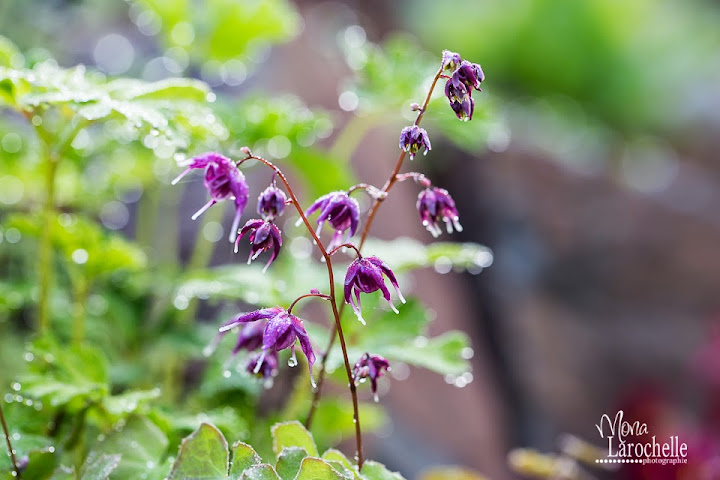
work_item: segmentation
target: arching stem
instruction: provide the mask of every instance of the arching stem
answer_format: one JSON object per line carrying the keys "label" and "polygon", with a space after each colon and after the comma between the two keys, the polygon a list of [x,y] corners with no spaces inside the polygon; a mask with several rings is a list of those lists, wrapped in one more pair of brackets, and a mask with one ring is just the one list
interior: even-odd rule
{"label": "arching stem", "polygon": [[279,168],[269,161],[261,157],[249,155],[245,159],[239,160],[238,165],[249,159],[253,159],[262,163],[275,171],[288,192],[290,198],[307,230],[313,238],[324,259],[328,274],[329,286],[329,298],[335,322],[335,326],[334,331],[336,331],[341,345],[345,367],[352,399],[354,414],[353,413],[356,435],[357,455],[358,468],[361,469],[364,461],[362,445],[362,436],[359,415],[359,409],[357,395],[357,390],[353,380],[352,369],[349,361],[346,344],[340,320],[340,315],[337,304],[335,290],[335,285],[332,262],[331,258],[305,215],[303,210],[292,188],[284,174]]}
{"label": "arching stem", "polygon": [[[361,239],[357,247],[358,253],[361,251],[369,232],[378,210],[380,206],[387,196],[388,192],[398,180],[398,175],[402,167],[406,152],[402,150],[388,179],[374,201],[369,211],[367,219],[362,232]],[[330,335],[327,348],[322,356],[319,375],[318,373],[317,385],[305,424],[307,428],[310,428],[320,398],[322,394],[322,389],[325,379],[327,358],[334,344],[337,331],[333,329]],[[414,125],[419,125],[426,111],[435,87],[442,74],[442,66],[435,75],[424,101],[418,112]],[[342,315],[346,304],[343,303],[340,310],[340,315]]]}

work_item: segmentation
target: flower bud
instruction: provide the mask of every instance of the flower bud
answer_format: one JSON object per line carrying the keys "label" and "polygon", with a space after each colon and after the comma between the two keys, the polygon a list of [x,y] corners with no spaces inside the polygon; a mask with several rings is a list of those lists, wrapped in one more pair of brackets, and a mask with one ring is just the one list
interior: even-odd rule
{"label": "flower bud", "polygon": [[425,155],[431,148],[430,141],[426,130],[416,125],[412,125],[402,129],[399,139],[399,148],[410,154],[410,159],[413,160],[415,155],[419,150],[423,149]]}

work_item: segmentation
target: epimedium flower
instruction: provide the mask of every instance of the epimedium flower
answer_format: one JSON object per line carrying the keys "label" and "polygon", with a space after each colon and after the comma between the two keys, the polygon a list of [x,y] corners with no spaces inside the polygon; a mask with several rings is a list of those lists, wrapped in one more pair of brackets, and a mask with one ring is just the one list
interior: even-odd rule
{"label": "epimedium flower", "polygon": [[335,231],[331,241],[327,247],[328,251],[346,242],[356,231],[359,224],[359,205],[357,201],[349,196],[346,191],[337,191],[325,195],[319,198],[309,207],[305,213],[306,217],[319,210],[320,212],[317,222],[317,234],[319,235],[323,225],[327,221]]}
{"label": "epimedium flower", "polygon": [[356,385],[369,379],[371,383],[371,390],[374,396],[375,401],[378,402],[377,383],[377,379],[383,375],[383,371],[390,371],[390,363],[382,356],[366,353],[355,363],[353,370],[353,380]]}
{"label": "epimedium flower", "polygon": [[249,189],[244,174],[240,171],[232,160],[216,152],[209,152],[193,158],[185,170],[176,178],[172,181],[173,185],[177,184],[181,179],[191,171],[197,169],[205,169],[204,185],[212,198],[192,216],[193,221],[209,208],[215,204],[226,199],[234,199],[235,207],[235,214],[229,237],[230,242],[235,241],[240,219],[249,199]]}
{"label": "epimedium flower", "polygon": [[271,379],[277,374],[279,363],[277,352],[273,351],[263,355],[262,353],[255,353],[251,354],[244,369],[249,373],[263,379]]}
{"label": "epimedium flower", "polygon": [[385,284],[384,275],[388,278],[395,289],[402,303],[406,302],[399,288],[396,277],[386,263],[374,256],[369,257],[357,257],[349,266],[345,277],[344,290],[345,302],[351,305],[359,321],[365,325],[361,310],[360,293],[370,293],[380,290],[394,312],[399,313],[397,309],[392,302],[390,292]]}
{"label": "epimedium flower", "polygon": [[439,224],[440,220],[445,222],[448,233],[452,233],[454,227],[458,232],[462,231],[462,227],[459,221],[459,215],[454,201],[446,189],[435,187],[428,187],[419,194],[416,206],[423,225],[434,237],[438,237],[442,232]]}
{"label": "epimedium flower", "polygon": [[270,265],[276,258],[282,245],[282,236],[280,231],[276,225],[270,221],[258,219],[250,219],[242,228],[235,242],[235,251],[237,254],[240,240],[249,232],[248,236],[251,246],[248,261],[248,265],[262,253],[271,250],[272,252],[270,258],[262,271],[265,272]]}
{"label": "epimedium flower", "polygon": [[267,357],[280,351],[289,348],[291,352],[290,366],[295,366],[297,362],[295,355],[295,344],[299,341],[302,352],[306,356],[312,380],[312,368],[316,359],[309,337],[300,319],[283,308],[279,307],[273,307],[256,310],[236,317],[222,325],[219,329],[219,334],[223,335],[238,326],[255,322],[265,322],[262,339],[261,350],[260,354],[256,360],[256,373],[260,372]]}
{"label": "epimedium flower", "polygon": [[425,155],[431,148],[431,144],[426,130],[416,125],[403,127],[399,139],[399,148],[410,154],[410,159],[413,160],[416,153],[422,149],[423,149]]}
{"label": "epimedium flower", "polygon": [[445,72],[453,72],[459,65],[462,61],[461,57],[458,53],[452,52],[448,50],[443,50],[442,55],[442,70]]}
{"label": "epimedium flower", "polygon": [[470,94],[470,89],[463,83],[456,84],[450,79],[446,82],[445,89],[445,94],[449,101],[451,107],[459,119],[465,121],[471,120],[474,110],[474,101]]}
{"label": "epimedium flower", "polygon": [[449,80],[456,86],[462,84],[466,86],[468,90],[475,89],[481,92],[480,85],[485,78],[484,73],[480,65],[463,60],[453,73]]}
{"label": "epimedium flower", "polygon": [[283,213],[287,201],[287,197],[285,193],[273,183],[273,184],[267,187],[258,197],[257,212],[265,220],[271,221]]}

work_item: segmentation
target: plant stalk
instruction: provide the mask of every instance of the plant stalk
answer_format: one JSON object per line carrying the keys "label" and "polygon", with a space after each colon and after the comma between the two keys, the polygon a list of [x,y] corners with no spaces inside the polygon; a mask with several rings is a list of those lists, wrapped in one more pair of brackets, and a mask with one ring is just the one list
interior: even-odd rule
{"label": "plant stalk", "polygon": [[333,268],[331,258],[305,215],[301,206],[293,190],[283,172],[271,162],[261,157],[250,155],[242,161],[252,159],[259,161],[275,171],[287,190],[291,200],[308,231],[315,241],[317,246],[324,258],[328,274],[329,286],[329,297],[335,322],[335,329],[341,345],[345,367],[352,399],[353,407],[353,421],[355,425],[357,451],[356,455],[359,470],[361,470],[364,462],[362,443],[362,436],[359,415],[359,408],[357,394],[357,389],[352,374],[352,368],[349,361],[346,344],[340,319],[340,314],[337,306]]}
{"label": "plant stalk", "polygon": [[[375,199],[370,209],[362,232],[361,239],[356,249],[359,255],[366,240],[375,217],[380,206],[387,196],[387,194],[398,180],[398,175],[402,167],[406,153],[403,149],[399,155],[391,174],[382,188],[379,195]],[[305,424],[308,429],[310,428],[321,396],[325,378],[327,359],[335,341],[336,333],[337,328],[333,328],[330,335],[327,348],[322,356],[317,384]],[[426,111],[435,87],[442,74],[442,66],[435,75],[435,76],[424,101],[418,112],[414,125],[418,126]],[[343,303],[340,310],[340,316],[344,311],[346,303]]]}
{"label": "plant stalk", "polygon": [[10,438],[10,434],[2,408],[2,402],[0,402],[0,422],[2,423],[2,427],[6,440],[6,444],[11,460],[12,465],[17,479],[21,477],[21,472],[18,466],[17,461],[15,456],[15,452],[12,446]]}

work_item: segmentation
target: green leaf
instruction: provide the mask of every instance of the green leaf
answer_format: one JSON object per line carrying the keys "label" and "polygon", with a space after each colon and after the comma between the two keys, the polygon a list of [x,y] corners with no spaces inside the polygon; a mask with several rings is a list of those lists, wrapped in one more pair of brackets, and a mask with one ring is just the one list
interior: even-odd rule
{"label": "green leaf", "polygon": [[59,466],[53,473],[49,480],[76,480],[75,471],[74,473],[74,468],[65,466]]}
{"label": "green leaf", "polygon": [[272,466],[267,464],[260,464],[251,467],[244,472],[240,480],[280,480],[280,478],[277,474]]}
{"label": "green leaf", "polygon": [[195,432],[182,441],[179,453],[169,477],[170,480],[223,480],[227,478],[229,455],[227,442],[221,432],[212,425],[203,423]]}
{"label": "green leaf", "polygon": [[363,465],[361,477],[366,480],[404,480],[403,476],[396,472],[390,472],[383,464],[373,461],[366,461]]}
{"label": "green leaf", "polygon": [[482,269],[490,266],[493,261],[493,254],[487,247],[474,243],[435,242],[426,245],[416,240],[405,237],[401,237],[390,241],[384,241],[372,238],[367,241],[366,251],[387,260],[390,266],[396,273],[424,267],[434,267],[458,271],[469,271],[473,273],[479,273]]}
{"label": "green leaf", "polygon": [[118,454],[111,455],[103,454],[99,454],[96,452],[92,452],[86,459],[80,473],[80,480],[104,480],[108,479],[110,475],[118,466],[122,456]]}
{"label": "green leaf", "polygon": [[13,42],[0,34],[0,66],[5,67],[17,68],[21,66],[23,62],[23,56]]}
{"label": "green leaf", "polygon": [[299,421],[290,421],[289,422],[279,423],[274,425],[271,430],[273,441],[273,449],[276,455],[279,455],[283,448],[290,447],[302,447],[310,456],[318,456],[318,451],[316,445],[311,435]]}
{"label": "green leaf", "polygon": [[23,473],[22,477],[26,480],[43,480],[48,479],[56,468],[57,458],[54,450],[48,449],[44,449],[42,450],[31,450],[28,454],[28,463]]}
{"label": "green leaf", "polygon": [[286,447],[280,452],[276,466],[276,470],[281,479],[286,480],[291,480],[295,478],[300,468],[302,462],[308,455],[305,449],[300,447]]}
{"label": "green leaf", "polygon": [[31,346],[30,351],[34,360],[28,364],[28,373],[19,377],[22,393],[31,398],[43,400],[54,406],[66,405],[76,399],[84,398],[94,403],[106,396],[109,390],[108,381],[107,362],[102,352],[89,345],[65,347],[59,346],[55,341],[48,338],[37,339]]}
{"label": "green leaf", "polygon": [[252,446],[249,445],[242,442],[236,442],[232,448],[232,463],[230,469],[230,480],[239,480],[243,472],[253,466],[261,463],[261,459]]}
{"label": "green leaf", "polygon": [[117,98],[123,99],[163,101],[170,101],[175,102],[182,101],[186,101],[202,103],[205,102],[210,91],[209,87],[203,82],[194,79],[180,78],[170,78],[151,83],[144,82],[132,79],[121,79],[110,82],[107,86],[107,90]]}
{"label": "green leaf", "polygon": [[331,448],[324,452],[321,459],[331,462],[337,462],[343,465],[349,469],[353,469],[353,466],[347,457],[343,453],[336,449]]}
{"label": "green leaf", "polygon": [[152,390],[139,390],[129,391],[119,395],[110,396],[105,399],[103,404],[108,413],[117,417],[121,417],[137,411],[139,407],[151,401],[160,397],[160,389],[154,389]]}
{"label": "green leaf", "polygon": [[139,416],[132,416],[125,422],[121,421],[114,431],[93,447],[90,454],[98,456],[105,455],[120,455],[121,459],[115,470],[111,473],[110,479],[119,479],[137,478],[157,468],[167,448],[168,440],[164,433],[153,423],[145,417]]}
{"label": "green leaf", "polygon": [[426,339],[420,337],[414,341],[404,345],[390,346],[383,347],[382,352],[390,358],[406,362],[413,365],[423,367],[445,375],[461,375],[466,372],[470,371],[470,366],[465,354],[470,344],[468,336],[464,332],[456,331],[451,331],[437,337]]}
{"label": "green leaf", "polygon": [[300,470],[294,480],[342,480],[346,478],[335,470],[329,463],[318,458],[308,457],[302,461]]}

